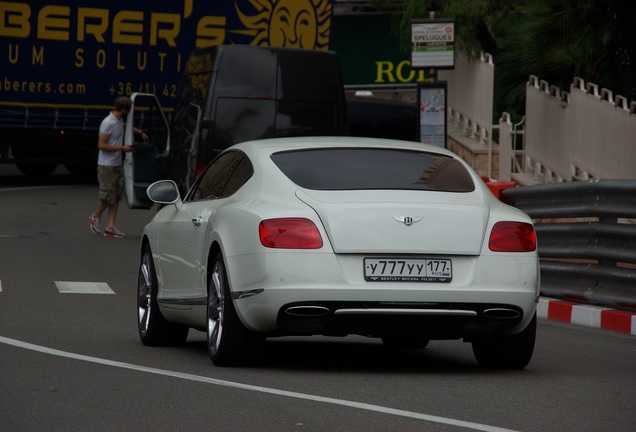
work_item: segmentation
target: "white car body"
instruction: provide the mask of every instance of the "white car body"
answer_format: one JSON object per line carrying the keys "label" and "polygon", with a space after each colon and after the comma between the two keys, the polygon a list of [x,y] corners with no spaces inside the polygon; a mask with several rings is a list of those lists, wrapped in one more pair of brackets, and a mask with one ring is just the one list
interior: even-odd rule
{"label": "white car body", "polygon": [[[519,252],[495,252],[489,248],[489,235],[497,222],[533,223],[526,214],[499,201],[475,172],[463,161],[447,150],[419,143],[361,138],[325,137],[271,139],[241,143],[225,151],[241,151],[251,162],[254,174],[233,194],[223,198],[190,200],[192,189],[185,201],[178,197],[162,202],[167,203],[144,229],[142,247],[150,247],[157,283],[156,299],[161,313],[167,321],[203,330],[209,326],[208,299],[211,259],[221,253],[236,315],[247,331],[266,336],[317,334],[333,335],[358,334],[386,338],[405,331],[412,337],[419,335],[424,339],[463,339],[470,341],[494,334],[512,335],[525,329],[534,318],[539,294],[539,262],[536,249]],[[272,160],[271,154],[309,148],[387,148],[421,152],[453,158],[469,172],[475,188],[469,193],[411,190],[320,190],[304,188],[291,181]],[[413,281],[375,281],[364,279],[364,258],[381,258],[388,261],[401,261],[417,258],[436,260],[451,260],[452,274],[450,281],[439,278],[432,282]],[[259,238],[260,221],[292,217],[310,220],[318,229],[323,246],[312,249],[266,248]]]}

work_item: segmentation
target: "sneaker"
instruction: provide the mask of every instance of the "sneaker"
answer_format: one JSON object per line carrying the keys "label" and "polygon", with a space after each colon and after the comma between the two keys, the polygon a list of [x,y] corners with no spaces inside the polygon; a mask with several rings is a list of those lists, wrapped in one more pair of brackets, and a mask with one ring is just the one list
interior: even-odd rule
{"label": "sneaker", "polygon": [[89,218],[89,226],[92,231],[96,234],[101,234],[100,223],[100,219],[94,216],[96,215],[92,214]]}
{"label": "sneaker", "polygon": [[105,229],[104,237],[117,238],[123,238],[127,235],[118,230],[117,228],[113,227],[109,227]]}

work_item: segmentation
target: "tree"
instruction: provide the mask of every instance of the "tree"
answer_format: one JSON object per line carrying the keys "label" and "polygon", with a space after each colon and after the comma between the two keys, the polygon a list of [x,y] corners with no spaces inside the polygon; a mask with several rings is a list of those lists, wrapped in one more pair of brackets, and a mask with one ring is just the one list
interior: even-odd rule
{"label": "tree", "polygon": [[[530,74],[568,91],[575,75],[636,101],[636,25],[636,1],[629,0],[404,0],[404,13],[396,16],[395,28],[400,34],[404,50],[409,50],[409,22],[415,18],[428,18],[431,11],[436,11],[437,17],[453,17],[456,23],[457,47],[474,59],[483,51],[493,56],[496,67],[495,118],[505,110],[518,119],[525,111],[525,86]],[[373,0],[375,7],[386,7],[397,2],[390,0]]]}
{"label": "tree", "polygon": [[614,39],[611,45],[612,47],[611,57],[612,67],[615,72],[613,75],[614,83],[612,87],[617,93],[630,99],[636,102],[636,25],[636,2],[633,0],[606,0],[606,11],[608,19],[614,19],[616,23],[616,31]]}
{"label": "tree", "polygon": [[582,78],[587,82],[592,82],[604,87],[610,87],[613,83],[610,48],[615,32],[614,21],[607,19],[604,1],[592,0],[561,0],[557,2],[546,0],[534,0],[519,9],[523,17],[518,27],[509,29],[504,48],[496,60],[497,70],[500,74],[497,81],[498,97],[498,106],[505,107],[514,113],[523,113],[525,92],[520,92],[519,82],[525,82],[529,75],[534,75],[564,90],[568,90],[575,76]]}

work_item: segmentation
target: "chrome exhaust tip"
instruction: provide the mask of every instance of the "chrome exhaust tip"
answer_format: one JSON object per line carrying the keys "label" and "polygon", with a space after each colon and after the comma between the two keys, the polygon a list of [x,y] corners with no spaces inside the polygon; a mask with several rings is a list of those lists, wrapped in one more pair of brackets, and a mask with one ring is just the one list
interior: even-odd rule
{"label": "chrome exhaust tip", "polygon": [[285,314],[293,317],[304,318],[310,318],[326,316],[332,312],[328,308],[321,306],[293,306],[285,309]]}
{"label": "chrome exhaust tip", "polygon": [[490,308],[492,309],[487,309],[482,312],[482,316],[486,318],[500,320],[510,320],[517,319],[521,317],[521,312],[513,309],[503,308]]}

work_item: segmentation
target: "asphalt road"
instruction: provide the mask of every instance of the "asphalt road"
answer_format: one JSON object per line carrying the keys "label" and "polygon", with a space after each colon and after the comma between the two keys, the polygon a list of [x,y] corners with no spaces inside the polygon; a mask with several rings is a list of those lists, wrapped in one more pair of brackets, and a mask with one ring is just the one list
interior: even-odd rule
{"label": "asphalt road", "polygon": [[117,226],[129,235],[124,239],[109,239],[91,234],[86,220],[98,202],[96,184],[77,181],[61,168],[45,181],[32,181],[17,173],[11,165],[0,165],[0,431],[453,431],[632,431],[636,429],[636,337],[540,320],[535,357],[524,371],[485,371],[476,365],[469,345],[458,341],[433,341],[421,351],[389,351],[377,341],[359,337],[340,338],[284,338],[268,341],[264,363],[258,367],[218,368],[209,361],[203,333],[192,331],[185,347],[153,348],[142,346],[137,336],[135,302],[140,233],[154,211],[132,211],[122,202]]}

